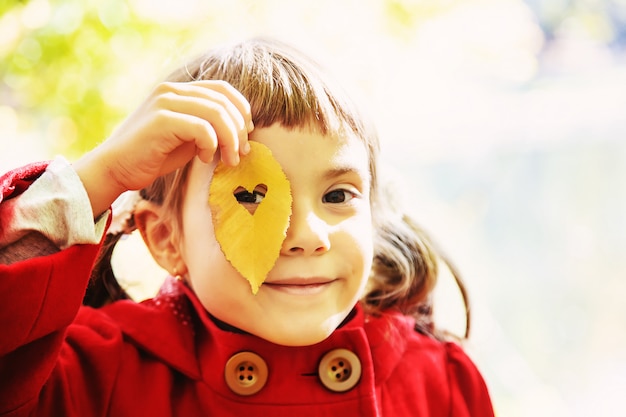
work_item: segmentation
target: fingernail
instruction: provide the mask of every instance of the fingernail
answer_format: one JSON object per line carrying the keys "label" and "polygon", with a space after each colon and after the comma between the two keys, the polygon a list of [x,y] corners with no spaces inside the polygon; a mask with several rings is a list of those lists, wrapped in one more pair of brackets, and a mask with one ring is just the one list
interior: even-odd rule
{"label": "fingernail", "polygon": [[243,155],[247,155],[250,152],[251,148],[251,147],[248,141],[247,141],[243,144],[242,149],[242,153]]}
{"label": "fingernail", "polygon": [[248,132],[252,132],[250,131],[254,130],[254,126],[255,127],[253,122],[251,119],[248,123],[247,130],[248,128]]}

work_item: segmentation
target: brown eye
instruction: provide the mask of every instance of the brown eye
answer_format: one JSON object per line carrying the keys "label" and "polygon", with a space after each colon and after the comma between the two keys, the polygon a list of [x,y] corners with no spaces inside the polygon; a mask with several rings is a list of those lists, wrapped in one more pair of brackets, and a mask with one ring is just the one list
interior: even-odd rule
{"label": "brown eye", "polygon": [[323,196],[323,203],[337,204],[344,203],[350,200],[355,197],[355,194],[343,189],[339,189],[331,191]]}
{"label": "brown eye", "polygon": [[238,187],[233,194],[237,202],[245,204],[260,204],[263,200],[267,192],[267,188],[264,184],[260,184],[251,192],[246,189],[242,187]]}
{"label": "brown eye", "polygon": [[265,194],[256,191],[252,192],[253,193],[246,191],[242,191],[234,194],[237,201],[241,203],[249,203],[258,204],[262,201],[265,196]]}

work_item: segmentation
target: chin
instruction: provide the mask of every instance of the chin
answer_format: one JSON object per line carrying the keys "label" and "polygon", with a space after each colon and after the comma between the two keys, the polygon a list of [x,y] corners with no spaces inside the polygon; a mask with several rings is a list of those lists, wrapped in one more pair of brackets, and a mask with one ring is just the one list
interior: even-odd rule
{"label": "chin", "polygon": [[322,323],[298,323],[283,327],[276,327],[266,334],[256,334],[260,337],[271,342],[279,345],[296,347],[301,346],[309,346],[321,342],[330,336],[342,322],[346,315],[338,315],[329,319]]}

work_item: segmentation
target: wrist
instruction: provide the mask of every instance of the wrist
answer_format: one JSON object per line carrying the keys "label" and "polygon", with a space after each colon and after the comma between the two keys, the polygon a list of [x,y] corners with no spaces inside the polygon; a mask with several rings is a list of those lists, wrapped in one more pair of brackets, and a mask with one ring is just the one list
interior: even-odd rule
{"label": "wrist", "polygon": [[113,175],[110,165],[103,161],[102,157],[93,150],[84,155],[73,163],[73,167],[84,186],[90,201],[93,213],[94,219],[97,218],[108,209],[116,198],[126,190]]}

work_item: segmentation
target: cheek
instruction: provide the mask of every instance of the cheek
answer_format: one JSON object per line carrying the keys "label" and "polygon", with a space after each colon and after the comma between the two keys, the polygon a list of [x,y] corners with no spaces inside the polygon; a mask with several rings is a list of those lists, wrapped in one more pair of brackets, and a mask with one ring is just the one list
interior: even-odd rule
{"label": "cheek", "polygon": [[217,241],[209,207],[198,203],[189,205],[184,217],[186,221],[183,231],[183,243],[181,247],[183,258],[188,270],[187,277],[188,283],[206,310],[222,320],[234,324],[238,323],[229,314],[241,311],[241,307],[252,294],[249,283],[239,274],[225,257],[220,245]]}
{"label": "cheek", "polygon": [[225,261],[215,237],[210,211],[207,207],[201,210],[196,209],[192,206],[187,206],[183,214],[184,225],[183,226],[182,244],[180,246],[181,255],[187,269],[187,274],[191,284],[194,289],[200,286],[200,281],[204,285],[212,268],[218,269]]}
{"label": "cheek", "polygon": [[210,250],[217,243],[209,209],[199,210],[191,207],[183,212],[183,219],[184,223],[182,233],[182,253],[188,264],[192,264],[197,260],[199,253]]}
{"label": "cheek", "polygon": [[369,272],[371,267],[373,255],[373,230],[370,218],[369,216],[363,216],[346,222],[341,245],[344,249],[346,256],[353,260],[353,268],[362,272],[365,276],[369,276]]}

